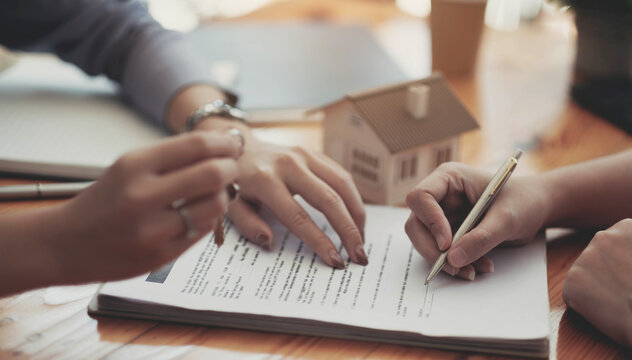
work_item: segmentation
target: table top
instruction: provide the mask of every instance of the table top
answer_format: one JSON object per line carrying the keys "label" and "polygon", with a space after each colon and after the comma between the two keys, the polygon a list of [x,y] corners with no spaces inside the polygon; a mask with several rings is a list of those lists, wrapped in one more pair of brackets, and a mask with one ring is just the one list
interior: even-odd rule
{"label": "table top", "polygon": [[[461,161],[491,170],[516,147],[524,148],[525,154],[518,172],[534,173],[632,148],[632,137],[573,103],[568,95],[572,79],[575,33],[570,14],[548,13],[510,33],[485,29],[475,76],[448,80],[459,97],[476,116],[482,129],[463,136],[461,140]],[[104,317],[89,317],[85,308],[98,285],[88,285],[42,289],[0,299],[0,358],[159,358],[163,359],[232,358],[378,358],[401,359],[427,357],[445,359],[500,358],[493,356],[367,342],[184,325]],[[427,19],[414,18],[401,13],[388,1],[328,0],[296,0],[273,3],[238,20],[244,21],[257,20],[301,19],[363,23],[372,27],[389,52],[410,75],[423,76],[429,73],[429,40]],[[591,233],[547,231],[547,260],[551,331],[550,342],[550,358],[570,359],[581,358],[626,358],[625,350],[601,334],[572,310],[567,309],[562,299],[563,282],[569,268],[591,238]],[[254,130],[258,137],[276,143],[321,148],[322,130],[315,124],[260,127]],[[0,202],[0,213],[51,205],[60,200]],[[30,180],[0,176],[0,185],[34,182]],[[409,46],[414,39],[418,45]]]}

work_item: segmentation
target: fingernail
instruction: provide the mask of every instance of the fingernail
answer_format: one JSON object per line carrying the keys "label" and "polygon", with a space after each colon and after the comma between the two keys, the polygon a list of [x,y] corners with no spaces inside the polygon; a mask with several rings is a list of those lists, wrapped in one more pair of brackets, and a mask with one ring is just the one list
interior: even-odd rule
{"label": "fingernail", "polygon": [[259,245],[263,247],[268,250],[269,250],[272,248],[271,244],[270,239],[267,235],[263,233],[259,233],[256,237],[255,242]]}
{"label": "fingernail", "polygon": [[236,183],[231,183],[233,184],[229,184],[226,188],[230,201],[233,201],[239,194],[240,188],[238,184]]}
{"label": "fingernail", "polygon": [[368,263],[368,259],[366,254],[363,248],[363,244],[362,246],[361,244],[357,246],[355,251],[357,258],[358,263],[364,266],[366,266]]}
{"label": "fingernail", "polygon": [[362,242],[364,243],[365,241],[365,233],[363,228],[361,231]]}
{"label": "fingernail", "polygon": [[468,259],[466,254],[462,248],[457,247],[457,248],[452,250],[450,253],[450,261],[452,265],[456,267],[460,267],[466,265]]}
{"label": "fingernail", "polygon": [[344,263],[338,252],[335,250],[331,250],[329,254],[331,262],[332,262],[334,267],[338,269],[344,269],[345,267]]}
{"label": "fingernail", "polygon": [[457,270],[452,266],[446,263],[443,268],[443,270],[452,276],[455,276],[457,274]]}
{"label": "fingernail", "polygon": [[494,272],[495,268],[494,269],[494,264],[490,261],[491,262],[486,262],[480,265],[480,271],[483,272],[490,273]]}
{"label": "fingernail", "polygon": [[472,281],[475,279],[475,272],[473,268],[469,267],[463,269],[460,274],[463,278],[467,280]]}
{"label": "fingernail", "polygon": [[447,249],[448,245],[445,238],[442,234],[437,234],[435,238],[436,241],[440,249],[443,250]]}

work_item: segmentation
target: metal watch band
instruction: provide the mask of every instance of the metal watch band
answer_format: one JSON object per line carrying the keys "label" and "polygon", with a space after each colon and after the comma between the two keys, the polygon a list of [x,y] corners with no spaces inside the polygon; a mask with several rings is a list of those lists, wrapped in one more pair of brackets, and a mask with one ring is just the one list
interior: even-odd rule
{"label": "metal watch band", "polygon": [[246,112],[238,108],[232,106],[226,103],[222,99],[218,99],[210,103],[208,103],[201,106],[188,117],[183,127],[182,132],[189,132],[193,130],[201,120],[211,116],[223,117],[227,119],[232,119],[240,121],[248,125],[248,116]]}

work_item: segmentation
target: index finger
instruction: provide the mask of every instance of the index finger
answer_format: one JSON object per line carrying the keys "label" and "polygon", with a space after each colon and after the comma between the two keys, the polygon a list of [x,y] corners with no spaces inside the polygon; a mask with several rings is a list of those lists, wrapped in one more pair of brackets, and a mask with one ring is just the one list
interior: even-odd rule
{"label": "index finger", "polygon": [[262,192],[259,200],[267,206],[285,226],[317,253],[319,257],[329,265],[338,269],[343,269],[345,265],[337,249],[332,242],[327,236],[313,221],[309,215],[297,201],[293,197],[286,187],[282,183],[272,180],[272,182],[263,186],[267,190]]}
{"label": "index finger", "polygon": [[406,197],[406,203],[416,217],[429,229],[438,245],[440,250],[446,250],[451,245],[452,233],[451,228],[448,220],[444,212],[439,203],[446,195],[450,187],[450,177],[446,174],[439,171],[435,171],[422,180]]}
{"label": "index finger", "polygon": [[202,160],[214,157],[235,157],[239,156],[240,146],[235,139],[228,135],[210,132],[198,132],[194,133],[176,136],[160,142],[153,146],[148,147],[138,151],[138,156],[143,158],[142,164],[158,173],[166,173],[192,164]]}

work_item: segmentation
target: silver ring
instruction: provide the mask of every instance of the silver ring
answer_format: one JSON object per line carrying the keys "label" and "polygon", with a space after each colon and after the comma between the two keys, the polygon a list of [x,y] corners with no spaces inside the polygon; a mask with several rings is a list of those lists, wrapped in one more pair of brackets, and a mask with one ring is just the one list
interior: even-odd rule
{"label": "silver ring", "polygon": [[172,206],[174,209],[180,216],[186,228],[186,235],[185,235],[187,239],[193,239],[198,237],[199,233],[194,226],[189,212],[185,206],[184,206],[182,201],[177,201],[172,204]]}

